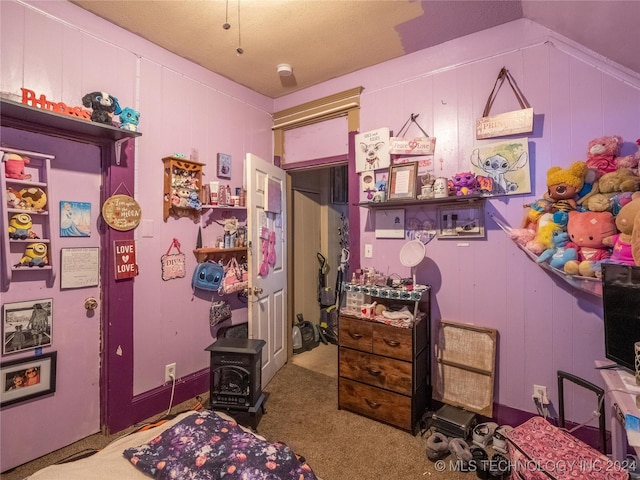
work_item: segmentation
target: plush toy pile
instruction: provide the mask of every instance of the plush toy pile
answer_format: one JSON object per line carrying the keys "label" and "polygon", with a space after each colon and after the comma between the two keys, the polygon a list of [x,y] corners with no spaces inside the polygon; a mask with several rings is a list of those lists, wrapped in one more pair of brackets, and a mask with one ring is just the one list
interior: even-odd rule
{"label": "plush toy pile", "polygon": [[510,237],[536,256],[539,263],[546,263],[569,274],[588,277],[600,277],[602,263],[640,265],[640,176],[638,170],[640,158],[640,139],[636,140],[635,152],[625,156],[619,156],[624,143],[620,136],[609,136],[592,140],[588,145],[586,161],[576,161],[566,168],[555,166],[547,170],[547,192],[538,200],[529,205],[520,228],[512,229]]}

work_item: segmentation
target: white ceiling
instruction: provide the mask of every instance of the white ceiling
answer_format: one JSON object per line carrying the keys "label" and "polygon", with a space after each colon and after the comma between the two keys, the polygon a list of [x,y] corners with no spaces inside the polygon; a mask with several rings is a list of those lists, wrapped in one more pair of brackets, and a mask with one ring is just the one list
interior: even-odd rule
{"label": "white ceiling", "polygon": [[[615,0],[580,1],[558,0],[448,0],[442,1],[392,0],[136,0],[73,0],[75,4],[206,68],[269,97],[276,98],[330,79],[462,36],[518,19],[527,18],[551,29],[640,74],[640,0],[621,1]],[[292,65],[293,75],[281,78],[277,73],[277,66],[284,63]],[[236,53],[239,46],[243,54]]]}

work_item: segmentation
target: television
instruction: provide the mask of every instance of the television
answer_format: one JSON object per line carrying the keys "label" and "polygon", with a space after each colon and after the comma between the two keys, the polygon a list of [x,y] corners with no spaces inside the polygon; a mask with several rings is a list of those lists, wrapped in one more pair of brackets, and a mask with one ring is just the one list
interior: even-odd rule
{"label": "television", "polygon": [[602,264],[602,293],[604,317],[605,354],[607,359],[613,361],[617,365],[635,372],[635,357],[634,346],[635,342],[640,342],[640,266],[634,266],[618,264]]}

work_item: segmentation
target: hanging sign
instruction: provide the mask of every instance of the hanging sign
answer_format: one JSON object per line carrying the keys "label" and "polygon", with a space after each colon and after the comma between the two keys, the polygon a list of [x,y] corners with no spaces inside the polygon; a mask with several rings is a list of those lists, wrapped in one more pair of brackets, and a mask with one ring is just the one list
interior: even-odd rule
{"label": "hanging sign", "polygon": [[141,218],[141,208],[134,198],[128,195],[118,194],[110,197],[105,201],[102,207],[102,215],[106,223],[112,228],[119,231],[128,231],[134,229],[139,225]]}
{"label": "hanging sign", "polygon": [[[419,115],[412,113],[398,133],[398,136],[390,138],[390,147],[389,154],[414,155],[434,155],[436,139],[429,136],[416,120]],[[418,137],[413,138],[406,135],[409,129],[414,124],[419,128],[423,135]]]}
{"label": "hanging sign", "polygon": [[135,240],[121,240],[119,241],[114,241],[115,275],[115,279],[118,280],[136,277],[138,271],[136,262],[135,245]]}
{"label": "hanging sign", "polygon": [[[173,279],[185,277],[186,273],[185,262],[185,254],[180,251],[180,244],[176,238],[174,238],[166,254],[161,257],[162,273],[162,280],[167,281]],[[173,254],[170,253],[173,247],[177,248],[178,254]]]}
{"label": "hanging sign", "polygon": [[434,155],[436,139],[433,137],[417,137],[413,138],[401,137],[391,137],[390,142],[391,147],[389,153],[394,154],[411,155],[409,154],[422,155]]}
{"label": "hanging sign", "polygon": [[[515,85],[515,83],[507,69],[504,66],[499,73],[492,91],[487,100],[482,117],[476,120],[476,140],[499,137],[517,134],[529,134],[533,132],[533,109],[529,107],[523,95]],[[506,78],[522,109],[495,115],[489,116],[491,106],[494,101],[501,86]]]}

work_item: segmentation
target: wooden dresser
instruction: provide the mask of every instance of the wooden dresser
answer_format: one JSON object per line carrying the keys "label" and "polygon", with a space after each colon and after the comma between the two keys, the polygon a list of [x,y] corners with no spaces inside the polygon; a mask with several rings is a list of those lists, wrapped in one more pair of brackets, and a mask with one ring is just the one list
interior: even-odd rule
{"label": "wooden dresser", "polygon": [[431,395],[429,341],[430,289],[425,289],[417,300],[406,300],[386,298],[374,298],[375,302],[390,305],[406,304],[410,310],[418,314],[419,321],[410,328],[397,327],[374,321],[358,318],[343,311],[339,317],[339,408],[351,411],[411,432],[416,435],[419,421],[430,404]]}

